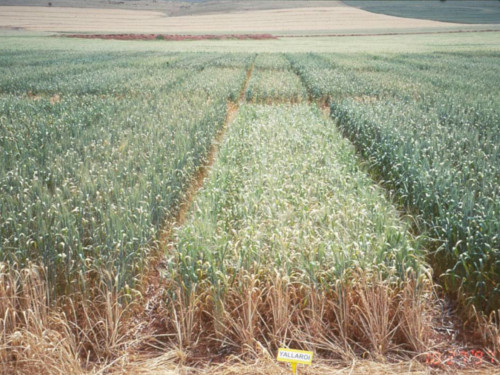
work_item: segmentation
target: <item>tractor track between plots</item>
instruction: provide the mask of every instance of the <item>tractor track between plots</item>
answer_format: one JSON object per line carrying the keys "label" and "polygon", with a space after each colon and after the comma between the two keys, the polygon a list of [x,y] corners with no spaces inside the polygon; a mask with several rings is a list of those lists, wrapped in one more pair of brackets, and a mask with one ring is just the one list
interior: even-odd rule
{"label": "tractor track between plots", "polygon": [[176,251],[176,246],[175,229],[183,226],[187,219],[189,211],[199,191],[203,187],[205,180],[217,158],[219,148],[224,139],[227,130],[230,124],[236,116],[240,107],[245,101],[245,93],[252,75],[256,56],[255,55],[247,70],[246,76],[239,95],[235,101],[228,101],[225,121],[215,136],[213,141],[205,158],[205,162],[199,166],[197,170],[192,177],[189,186],[186,190],[177,210],[165,223],[163,229],[159,234],[157,252],[152,254],[147,271],[140,282],[140,286],[143,290],[143,295],[145,302],[138,312],[139,315],[146,315],[145,318],[149,323],[145,330],[153,336],[157,335],[158,324],[162,319],[161,315],[162,283],[162,270],[164,270],[166,265],[166,255],[170,254]]}
{"label": "tractor track between plots", "polygon": [[[179,205],[179,210],[172,221],[169,223],[167,231],[171,231],[172,229],[183,225],[186,220],[189,210],[197,193],[202,187],[205,179],[216,160],[219,147],[223,140],[229,125],[236,116],[241,105],[245,100],[245,93],[252,75],[254,67],[254,61],[248,68],[243,86],[236,101],[228,101],[226,117],[224,124],[218,132],[212,144],[206,157],[206,162],[201,165],[193,177],[191,184],[187,190],[183,202]],[[166,238],[171,237],[171,234]]]}

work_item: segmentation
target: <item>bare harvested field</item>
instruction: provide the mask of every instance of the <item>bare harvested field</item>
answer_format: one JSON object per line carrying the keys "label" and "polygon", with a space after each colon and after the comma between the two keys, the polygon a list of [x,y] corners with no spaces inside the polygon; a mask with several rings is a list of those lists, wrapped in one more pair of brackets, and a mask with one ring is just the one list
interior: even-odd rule
{"label": "bare harvested field", "polygon": [[18,28],[28,30],[58,32],[96,32],[163,33],[190,33],[259,32],[285,33],[302,32],[314,33],[319,32],[342,33],[364,32],[409,31],[435,31],[468,28],[461,24],[396,17],[373,13],[347,6],[246,11],[227,14],[197,15],[191,16],[169,17],[159,11],[113,10],[109,9],[9,6],[0,6],[0,28]]}

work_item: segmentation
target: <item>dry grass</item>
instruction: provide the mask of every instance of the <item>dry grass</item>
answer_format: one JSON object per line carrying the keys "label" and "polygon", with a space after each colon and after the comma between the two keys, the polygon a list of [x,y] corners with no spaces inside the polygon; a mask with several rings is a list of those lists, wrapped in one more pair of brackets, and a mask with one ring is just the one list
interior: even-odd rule
{"label": "dry grass", "polygon": [[[170,335],[168,346],[177,348],[184,353],[183,357],[187,363],[195,363],[199,357],[219,359],[221,354],[227,355],[232,354],[246,358],[259,358],[264,355],[271,356],[279,346],[293,346],[315,351],[322,356],[347,363],[361,356],[379,360],[390,356],[405,357],[425,352],[432,345],[430,339],[434,336],[431,322],[436,313],[433,301],[435,297],[428,287],[417,287],[414,281],[408,281],[398,286],[392,285],[377,275],[367,275],[360,273],[348,283],[340,283],[331,291],[321,291],[302,284],[293,284],[284,276],[277,274],[271,276],[253,275],[242,270],[230,291],[217,302],[210,299],[210,293],[201,286],[194,287],[188,296],[180,292],[166,293],[159,309],[165,318],[165,325],[157,330],[157,334]],[[167,281],[163,289],[170,290],[176,286]]]}
{"label": "dry grass", "polygon": [[115,359],[120,357],[125,348],[133,346],[135,342],[134,336],[129,326],[124,324],[125,313],[132,305],[124,306],[115,293],[107,291],[102,284],[91,298],[83,298],[78,294],[54,303],[49,299],[50,291],[46,282],[43,269],[37,266],[31,266],[21,270],[10,269],[4,264],[0,264],[0,374],[40,374],[38,375],[96,373],[114,363]]}
{"label": "dry grass", "polygon": [[170,17],[158,11],[113,10],[109,9],[77,8],[0,6],[0,28],[20,28],[28,30],[62,32],[115,32],[138,33],[213,33],[236,32],[258,32],[262,31],[275,33],[290,32],[313,32],[318,31],[335,33],[364,31],[362,32],[376,32],[382,30],[402,30],[417,29],[421,31],[443,29],[460,26],[456,24],[396,17],[372,13],[348,6],[260,10],[253,10],[231,13]]}
{"label": "dry grass", "polygon": [[[377,275],[359,275],[359,282],[349,286],[340,284],[329,294],[308,289],[303,285],[292,285],[287,278],[277,274],[265,282],[254,275],[243,275],[235,284],[240,286],[229,292],[219,305],[215,306],[207,299],[208,294],[200,288],[193,289],[188,298],[180,292],[174,295],[165,294],[157,311],[164,319],[165,326],[157,327],[156,335],[169,338],[164,349],[142,352],[131,351],[109,370],[111,374],[287,374],[291,372],[288,367],[275,361],[275,348],[282,346],[294,346],[315,351],[317,357],[313,366],[300,368],[300,374],[430,374],[432,370],[420,362],[408,359],[408,353],[428,349],[429,338],[432,334],[431,322],[436,311],[425,307],[434,306],[426,300],[435,298],[428,288],[415,288],[414,282],[407,282],[398,292]],[[385,350],[383,354],[390,354],[393,363],[387,363],[388,356],[383,356],[380,350]],[[161,290],[172,287],[167,279]],[[420,340],[416,341],[412,335],[416,332]],[[361,356],[372,360],[360,360]]]}
{"label": "dry grass", "polygon": [[[235,358],[223,364],[213,365],[206,367],[198,367],[176,366],[172,364],[172,352],[157,358],[147,358],[141,359],[127,367],[120,370],[112,375],[125,374],[143,375],[186,374],[227,375],[276,375],[280,374],[287,375],[291,374],[290,367],[285,364],[280,364],[272,358],[263,356],[250,362],[244,362]],[[298,366],[298,374],[321,375],[327,374],[338,375],[356,374],[361,375],[381,375],[404,374],[418,375],[423,374],[430,374],[431,370],[417,362],[410,361],[394,364],[385,364],[377,362],[367,361],[354,361],[348,365],[342,364],[326,363],[315,363],[311,366]]]}
{"label": "dry grass", "polygon": [[[35,266],[22,270],[10,270],[0,265],[0,374],[52,375],[59,374],[91,375],[96,374],[288,374],[287,366],[274,361],[276,348],[283,346],[299,347],[316,351],[315,365],[299,369],[301,374],[429,374],[437,371],[412,358],[418,358],[434,345],[449,345],[453,343],[436,341],[434,328],[438,320],[434,293],[430,284],[418,286],[410,279],[397,287],[377,275],[358,274],[347,284],[339,284],[330,292],[312,290],[304,285],[292,285],[287,278],[277,274],[267,279],[244,273],[220,303],[214,306],[203,288],[195,288],[187,298],[179,289],[177,294],[163,293],[174,285],[168,280],[156,283],[157,294],[138,294],[133,304],[123,305],[118,296],[101,286],[91,300],[73,296],[54,305],[50,300],[43,270]],[[488,322],[478,320],[485,344],[498,350],[499,328],[493,316]],[[460,372],[455,369],[449,370],[458,373],[493,374],[496,370],[492,367]],[[158,306],[150,310],[152,303]]]}
{"label": "dry grass", "polygon": [[484,316],[484,314],[479,313],[475,310],[469,315],[473,316],[471,317],[472,323],[471,323],[473,331],[477,333],[481,339],[482,345],[490,350],[496,358],[500,358],[500,310],[494,311],[488,316]]}
{"label": "dry grass", "polygon": [[42,270],[37,267],[31,267],[20,271],[10,270],[4,265],[0,264],[0,373],[5,374],[40,373],[40,374],[77,373],[82,369],[75,346],[74,337],[70,332],[69,325],[61,325],[59,320],[50,311],[49,291],[46,286]]}

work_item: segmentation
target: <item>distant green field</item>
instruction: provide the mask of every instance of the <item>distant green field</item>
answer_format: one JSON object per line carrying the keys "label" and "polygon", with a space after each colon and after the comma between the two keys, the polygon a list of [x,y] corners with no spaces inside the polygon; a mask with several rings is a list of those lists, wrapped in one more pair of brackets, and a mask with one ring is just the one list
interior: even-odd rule
{"label": "distant green field", "polygon": [[364,1],[348,0],[343,2],[348,5],[372,12],[402,17],[433,20],[446,22],[479,24],[500,24],[500,1],[425,1]]}
{"label": "distant green field", "polygon": [[462,51],[500,51],[500,32],[481,32],[415,35],[356,36],[336,37],[289,37],[262,41],[256,40],[215,40],[167,42],[163,41],[146,41],[92,40],[68,38],[47,37],[38,32],[25,32],[0,29],[0,45],[5,49],[21,51],[80,51],[89,53],[98,52],[105,50],[111,52],[195,52],[249,52],[253,53],[274,52],[299,53],[314,52],[356,53],[415,53],[432,52],[445,50]]}

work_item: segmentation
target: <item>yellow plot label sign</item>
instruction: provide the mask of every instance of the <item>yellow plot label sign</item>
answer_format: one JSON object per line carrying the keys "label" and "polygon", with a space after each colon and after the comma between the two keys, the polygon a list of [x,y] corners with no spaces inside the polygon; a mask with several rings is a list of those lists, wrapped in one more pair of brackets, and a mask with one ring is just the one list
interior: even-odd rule
{"label": "yellow plot label sign", "polygon": [[296,364],[304,364],[311,365],[313,357],[313,352],[290,349],[280,348],[277,356],[277,360],[281,362],[290,362],[292,365],[292,370],[295,375],[296,372]]}

